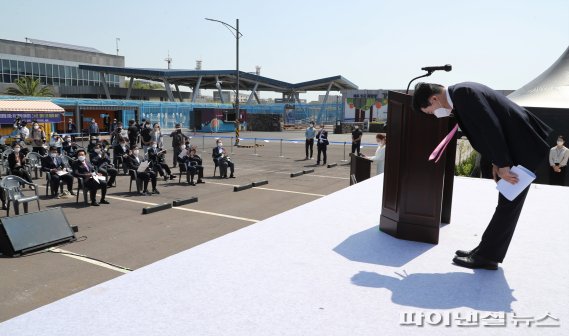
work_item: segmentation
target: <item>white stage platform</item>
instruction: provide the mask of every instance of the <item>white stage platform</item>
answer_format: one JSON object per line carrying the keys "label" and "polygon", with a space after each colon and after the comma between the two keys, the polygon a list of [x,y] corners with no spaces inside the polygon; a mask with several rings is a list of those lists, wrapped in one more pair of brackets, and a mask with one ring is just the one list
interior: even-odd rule
{"label": "white stage platform", "polygon": [[[569,236],[569,188],[534,185],[530,192],[508,255],[498,271],[470,270],[452,265],[454,250],[474,248],[493,212],[497,197],[494,182],[487,180],[455,178],[452,223],[442,228],[439,246],[399,240],[378,231],[382,182],[381,175],[289,211],[35,310],[0,324],[0,335],[20,336],[55,335],[244,335],[479,335],[558,335],[569,334],[569,256],[567,252]],[[503,312],[507,326],[488,326],[502,321],[485,319],[492,312]],[[475,321],[471,327],[459,326],[461,319]],[[420,318],[421,314],[428,317],[422,324]]]}

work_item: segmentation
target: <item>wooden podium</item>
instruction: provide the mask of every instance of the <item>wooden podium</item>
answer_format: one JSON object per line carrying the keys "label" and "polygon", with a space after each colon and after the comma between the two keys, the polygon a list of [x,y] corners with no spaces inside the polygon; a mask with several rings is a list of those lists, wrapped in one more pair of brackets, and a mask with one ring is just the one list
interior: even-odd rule
{"label": "wooden podium", "polygon": [[439,118],[412,110],[412,96],[389,90],[388,97],[387,140],[380,230],[397,238],[422,242],[438,244],[440,223],[450,223],[456,146],[456,137],[449,143],[445,152],[438,163],[427,160],[430,154],[454,126],[454,121],[449,118]]}
{"label": "wooden podium", "polygon": [[351,177],[354,176],[357,182],[361,182],[362,181],[370,178],[371,174],[371,165],[372,161],[368,159],[358,156],[350,152],[351,163],[350,161],[350,186],[355,183]]}

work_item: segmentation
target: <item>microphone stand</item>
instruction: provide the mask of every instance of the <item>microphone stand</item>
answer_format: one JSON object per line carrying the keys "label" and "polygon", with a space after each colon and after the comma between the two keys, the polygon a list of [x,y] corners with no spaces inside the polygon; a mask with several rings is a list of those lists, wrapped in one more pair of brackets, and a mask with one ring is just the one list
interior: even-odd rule
{"label": "microphone stand", "polygon": [[413,78],[409,83],[406,90],[406,94],[408,94],[409,88],[412,82],[416,80],[417,79],[430,76],[434,71],[432,70],[428,70],[426,74]]}

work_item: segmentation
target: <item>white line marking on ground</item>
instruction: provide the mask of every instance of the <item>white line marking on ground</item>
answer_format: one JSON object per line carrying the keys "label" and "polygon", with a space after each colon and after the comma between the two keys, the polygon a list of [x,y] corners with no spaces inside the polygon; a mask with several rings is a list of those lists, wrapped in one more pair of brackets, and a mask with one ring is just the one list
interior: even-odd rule
{"label": "white line marking on ground", "polygon": [[[224,214],[205,211],[193,209],[178,207],[172,207],[172,209],[177,210],[192,212],[214,216],[246,221],[256,223],[260,221],[258,220],[248,218],[240,217]],[[141,204],[153,206],[159,203],[153,203],[134,200],[128,199],[123,198],[125,197],[121,197],[111,196],[107,195],[106,198]]]}
{"label": "white line marking on ground", "polygon": [[96,260],[91,259],[85,256],[80,255],[73,252],[68,251],[57,248],[53,248],[55,249],[51,249],[51,251],[62,254],[62,255],[89,263],[102,267],[115,271],[123,273],[127,273],[131,272],[131,271],[118,267],[113,266]]}
{"label": "white line marking on ground", "polygon": [[[323,197],[327,195],[310,193],[295,191],[285,190],[269,188],[261,187],[253,187],[253,189],[259,189],[271,191],[282,192],[287,193],[291,193],[305,195],[320,197]],[[230,186],[234,187],[238,185],[215,182],[208,181],[207,183],[219,185]]]}

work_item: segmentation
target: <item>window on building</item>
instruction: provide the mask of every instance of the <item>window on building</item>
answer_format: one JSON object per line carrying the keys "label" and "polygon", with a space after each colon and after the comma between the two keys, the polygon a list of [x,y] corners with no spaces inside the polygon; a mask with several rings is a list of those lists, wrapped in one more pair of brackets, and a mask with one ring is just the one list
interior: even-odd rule
{"label": "window on building", "polygon": [[30,62],[25,62],[25,72],[26,76],[32,76],[32,63]]}
{"label": "window on building", "polygon": [[32,63],[33,70],[33,74],[31,75],[35,78],[38,78],[39,76],[39,63],[33,62],[35,63]]}

